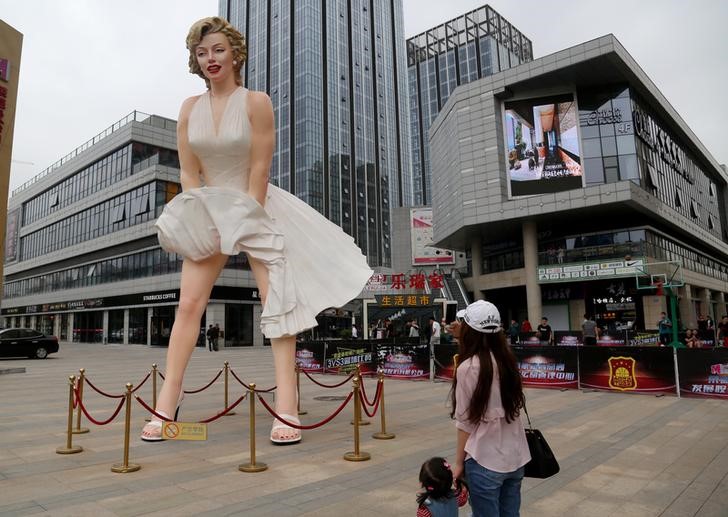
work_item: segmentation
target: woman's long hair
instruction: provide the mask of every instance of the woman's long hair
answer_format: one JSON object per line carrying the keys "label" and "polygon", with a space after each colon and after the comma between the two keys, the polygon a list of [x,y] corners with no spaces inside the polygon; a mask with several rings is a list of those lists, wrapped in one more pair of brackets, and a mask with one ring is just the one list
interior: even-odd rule
{"label": "woman's long hair", "polygon": [[[466,360],[473,357],[478,357],[480,364],[480,369],[478,381],[471,398],[468,409],[468,420],[475,425],[483,419],[487,411],[493,377],[493,365],[491,357],[491,351],[496,361],[500,379],[500,386],[502,405],[505,411],[506,422],[510,422],[516,419],[525,403],[521,377],[515,356],[507,343],[505,334],[501,331],[494,333],[481,333],[462,322],[459,343],[459,359],[461,364]],[[454,417],[457,407],[456,394],[457,376],[454,377],[451,392],[452,411],[450,417]]]}

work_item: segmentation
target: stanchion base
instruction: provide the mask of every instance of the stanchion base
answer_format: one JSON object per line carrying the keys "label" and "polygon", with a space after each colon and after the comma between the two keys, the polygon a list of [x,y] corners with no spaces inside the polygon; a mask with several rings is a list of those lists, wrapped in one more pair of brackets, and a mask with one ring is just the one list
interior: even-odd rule
{"label": "stanchion base", "polygon": [[[361,420],[359,423],[360,426],[363,426],[370,425],[371,422],[367,420]],[[352,425],[356,424],[355,423],[353,420],[349,423]]]}
{"label": "stanchion base", "polygon": [[227,413],[223,416],[231,416],[236,415],[236,412],[235,411],[231,411]]}
{"label": "stanchion base", "polygon": [[125,473],[134,472],[140,470],[141,466],[137,464],[126,464],[128,465],[120,464],[115,464],[111,466],[111,471],[115,473]]}
{"label": "stanchion base", "polygon": [[70,448],[65,447],[65,446],[56,448],[56,453],[58,454],[72,454],[79,453],[83,451],[83,447],[79,445],[75,445]]}
{"label": "stanchion base", "polygon": [[74,429],[72,430],[72,434],[84,434],[89,432],[89,429],[87,428],[77,428],[79,429]]}
{"label": "stanchion base", "polygon": [[365,461],[370,460],[371,456],[368,452],[361,452],[357,454],[354,452],[347,452],[343,457],[345,460],[355,462]]}
{"label": "stanchion base", "polygon": [[267,464],[263,463],[257,463],[253,464],[249,463],[247,464],[243,464],[239,465],[238,470],[243,472],[252,473],[261,472],[267,470],[268,468]]}
{"label": "stanchion base", "polygon": [[395,434],[383,432],[377,432],[372,435],[373,439],[386,440],[393,439],[397,436]]}
{"label": "stanchion base", "polygon": [[305,410],[298,410],[298,415],[305,415],[309,413]]}

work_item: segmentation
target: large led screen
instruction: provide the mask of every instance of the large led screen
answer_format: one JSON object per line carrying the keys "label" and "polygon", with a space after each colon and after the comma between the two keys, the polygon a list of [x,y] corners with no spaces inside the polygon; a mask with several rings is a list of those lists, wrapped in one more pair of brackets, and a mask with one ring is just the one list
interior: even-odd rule
{"label": "large led screen", "polygon": [[573,94],[564,94],[556,96],[508,102],[505,103],[504,127],[506,138],[506,163],[512,196],[519,196],[552,193],[583,187],[583,171],[580,154],[578,134],[578,111]]}

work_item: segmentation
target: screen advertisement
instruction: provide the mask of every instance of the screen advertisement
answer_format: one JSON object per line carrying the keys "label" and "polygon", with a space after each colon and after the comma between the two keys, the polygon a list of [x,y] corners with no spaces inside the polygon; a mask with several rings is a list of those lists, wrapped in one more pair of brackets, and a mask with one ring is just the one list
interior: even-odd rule
{"label": "screen advertisement", "polygon": [[583,171],[578,134],[578,112],[574,96],[572,93],[540,98],[505,102],[504,129],[506,143],[506,168],[509,180],[511,196],[520,196],[553,193],[583,187]]}
{"label": "screen advertisement", "polygon": [[431,208],[417,208],[410,211],[411,229],[412,265],[455,264],[455,258],[454,253],[450,250],[433,247],[433,233],[432,222],[433,214]]}

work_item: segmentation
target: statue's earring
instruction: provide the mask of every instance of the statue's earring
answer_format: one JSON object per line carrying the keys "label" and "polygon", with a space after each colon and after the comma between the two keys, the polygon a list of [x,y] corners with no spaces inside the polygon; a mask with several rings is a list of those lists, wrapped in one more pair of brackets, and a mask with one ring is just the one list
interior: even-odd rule
{"label": "statue's earring", "polygon": [[237,65],[237,61],[235,59],[233,62],[234,67],[235,66]]}

